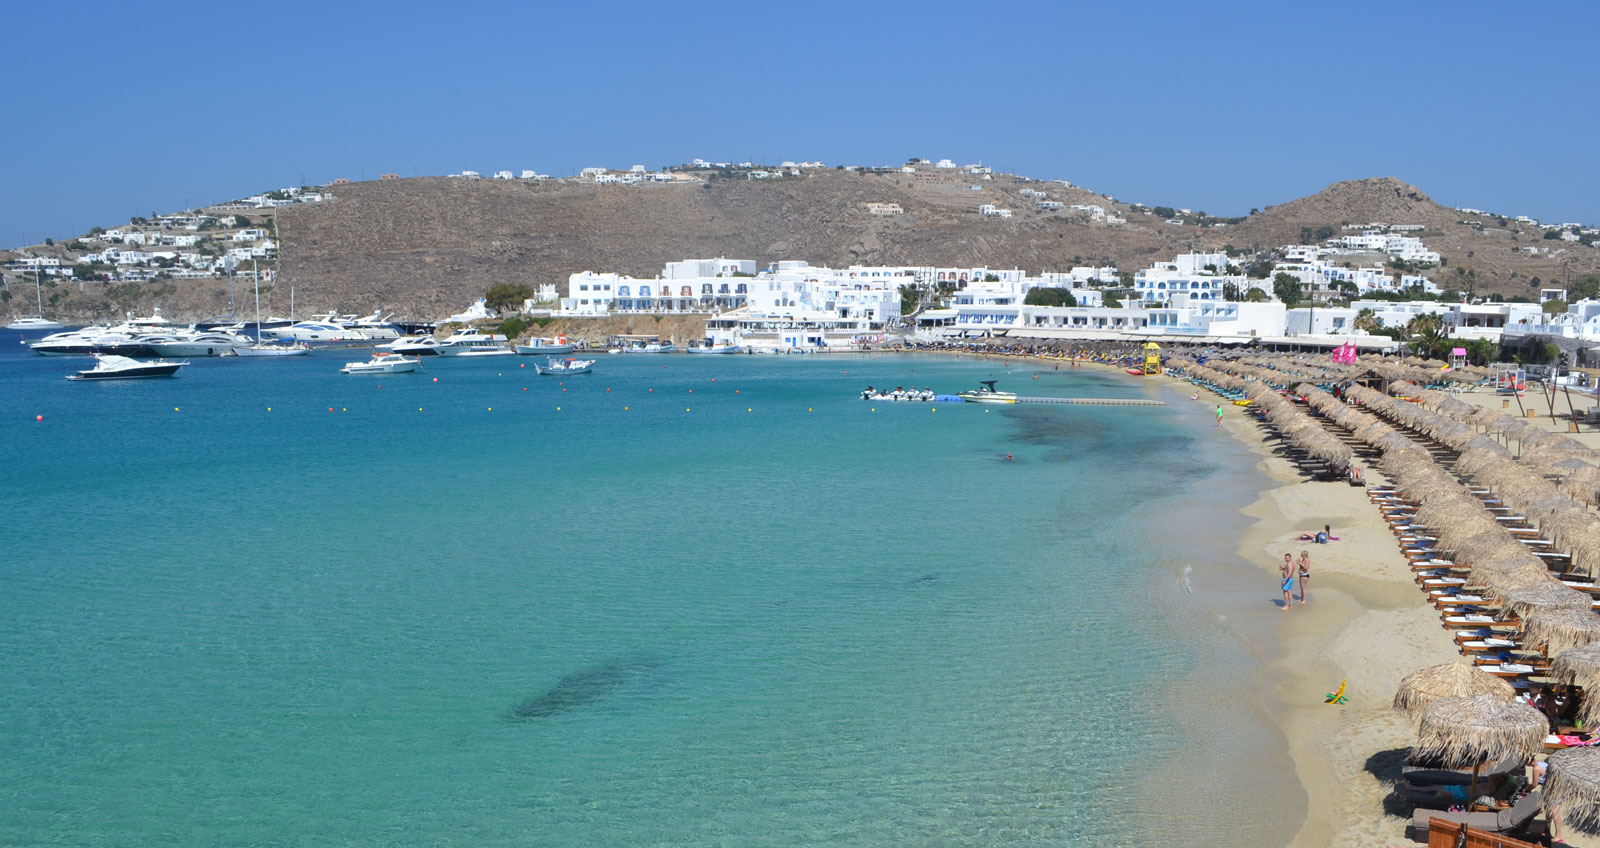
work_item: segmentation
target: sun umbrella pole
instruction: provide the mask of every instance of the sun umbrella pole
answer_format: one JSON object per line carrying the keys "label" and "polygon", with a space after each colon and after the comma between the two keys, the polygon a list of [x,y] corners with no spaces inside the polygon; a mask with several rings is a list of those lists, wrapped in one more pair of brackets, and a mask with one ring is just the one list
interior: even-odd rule
{"label": "sun umbrella pole", "polygon": [[1474,764],[1472,776],[1469,787],[1469,792],[1466,809],[1469,813],[1472,812],[1476,799],[1476,788],[1482,763],[1481,760]]}

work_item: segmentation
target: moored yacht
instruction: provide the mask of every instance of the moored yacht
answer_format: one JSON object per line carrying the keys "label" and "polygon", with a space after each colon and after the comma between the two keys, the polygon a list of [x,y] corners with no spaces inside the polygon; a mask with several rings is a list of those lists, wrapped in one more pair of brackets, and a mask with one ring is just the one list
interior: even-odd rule
{"label": "moored yacht", "polygon": [[92,338],[105,334],[109,329],[104,326],[91,326],[75,330],[51,334],[28,345],[34,352],[44,355],[90,355],[97,352]]}
{"label": "moored yacht", "polygon": [[187,331],[175,335],[168,340],[146,340],[146,347],[156,355],[165,358],[189,356],[221,356],[234,355],[238,348],[250,346],[251,342],[248,338],[229,333],[219,332],[197,332]]}
{"label": "moored yacht", "polygon": [[360,331],[348,328],[340,324],[322,321],[302,321],[288,327],[278,328],[264,328],[259,332],[264,340],[279,340],[303,342],[314,344],[349,343],[361,343],[369,340]]}
{"label": "moored yacht", "polygon": [[42,331],[61,330],[66,327],[62,323],[46,319],[41,316],[24,316],[16,319],[3,328],[7,330],[22,331]]}
{"label": "moored yacht", "polygon": [[506,336],[487,334],[473,328],[458,331],[438,344],[437,353],[443,356],[474,356],[515,355],[516,351],[506,344]]}
{"label": "moored yacht", "polygon": [[172,376],[188,362],[150,362],[121,356],[106,354],[97,354],[95,368],[79,371],[74,375],[69,375],[66,379],[75,381],[125,379]]}
{"label": "moored yacht", "polygon": [[422,334],[410,336],[404,336],[386,343],[375,345],[375,350],[413,356],[431,356],[438,355],[441,343],[431,335]]}

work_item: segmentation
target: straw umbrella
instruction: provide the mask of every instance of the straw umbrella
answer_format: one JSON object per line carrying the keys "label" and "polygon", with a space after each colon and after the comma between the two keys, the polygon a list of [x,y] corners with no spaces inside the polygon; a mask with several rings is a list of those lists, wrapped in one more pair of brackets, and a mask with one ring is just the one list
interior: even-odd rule
{"label": "straw umbrella", "polygon": [[1537,611],[1570,610],[1588,611],[1592,609],[1592,600],[1587,594],[1574,590],[1552,579],[1529,587],[1511,590],[1504,595],[1502,606],[1502,616],[1515,615],[1522,619]]}
{"label": "straw umbrella", "polygon": [[1451,662],[1414,671],[1402,679],[1392,704],[1394,710],[1404,713],[1416,721],[1427,706],[1442,699],[1484,694],[1495,695],[1507,700],[1514,698],[1515,690],[1508,682],[1464,662]]}
{"label": "straw umbrella", "polygon": [[[1549,571],[1542,563],[1529,562],[1508,571],[1491,572],[1485,576],[1484,588],[1486,593],[1495,597],[1502,598],[1517,590],[1530,588],[1550,582],[1553,578]],[[1600,626],[1600,619],[1596,619],[1596,623]]]}
{"label": "straw umbrella", "polygon": [[1523,633],[1526,644],[1543,650],[1546,656],[1558,655],[1568,649],[1600,641],[1600,617],[1587,610],[1558,609],[1554,610],[1536,610],[1523,619]]}
{"label": "straw umbrella", "polygon": [[1548,675],[1559,682],[1580,687],[1584,690],[1580,717],[1586,726],[1592,726],[1600,715],[1600,641],[1562,651],[1553,659]]}
{"label": "straw umbrella", "polygon": [[1431,704],[1422,711],[1417,742],[1414,751],[1424,757],[1438,757],[1446,768],[1463,768],[1471,764],[1473,773],[1468,799],[1475,798],[1478,773],[1485,761],[1495,762],[1512,756],[1525,763],[1541,751],[1548,728],[1547,716],[1525,703],[1488,693],[1468,696],[1442,699]]}
{"label": "straw umbrella", "polygon": [[1593,827],[1600,824],[1600,751],[1592,747],[1576,747],[1553,752],[1547,757],[1548,770],[1546,775],[1543,800],[1548,815],[1559,806],[1561,819],[1564,823],[1581,827]]}

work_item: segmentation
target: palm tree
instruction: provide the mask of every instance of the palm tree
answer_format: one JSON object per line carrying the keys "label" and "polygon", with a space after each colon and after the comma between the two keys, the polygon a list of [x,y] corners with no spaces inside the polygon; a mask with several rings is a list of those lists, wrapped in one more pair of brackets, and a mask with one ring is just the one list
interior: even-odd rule
{"label": "palm tree", "polygon": [[1447,353],[1452,343],[1441,316],[1435,313],[1423,313],[1414,318],[1407,324],[1407,335],[1411,338],[1410,345],[1415,353],[1426,357],[1441,358]]}
{"label": "palm tree", "polygon": [[1369,308],[1362,308],[1352,321],[1352,328],[1358,331],[1370,333],[1374,332],[1382,326],[1373,309]]}

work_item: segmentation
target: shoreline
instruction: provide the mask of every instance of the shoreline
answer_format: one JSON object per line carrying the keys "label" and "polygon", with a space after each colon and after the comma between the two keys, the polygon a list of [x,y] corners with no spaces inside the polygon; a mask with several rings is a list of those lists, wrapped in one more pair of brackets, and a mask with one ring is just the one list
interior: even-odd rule
{"label": "shoreline", "polygon": [[[1240,827],[1262,827],[1260,817],[1271,818],[1283,836],[1270,842],[1294,848],[1406,845],[1409,819],[1389,813],[1385,801],[1416,731],[1389,705],[1401,677],[1419,668],[1461,659],[1435,611],[1423,602],[1391,532],[1360,486],[1303,479],[1293,465],[1275,454],[1253,418],[1241,408],[1226,403],[1223,424],[1233,461],[1252,462],[1251,474],[1233,473],[1231,506],[1242,521],[1208,531],[1238,532],[1231,549],[1239,562],[1204,563],[1181,575],[1179,580],[1249,660],[1248,679],[1231,686],[1217,681],[1197,698],[1207,706],[1262,715],[1281,752],[1253,744],[1232,763],[1209,763],[1213,777],[1242,780],[1253,802],[1244,808],[1185,802],[1167,814],[1188,817],[1189,844],[1240,844]],[[1282,612],[1275,585],[1282,553],[1309,551],[1312,559],[1311,603]],[[1206,670],[1198,669],[1189,679],[1173,682],[1174,710],[1186,727],[1199,730],[1215,723],[1214,716],[1194,715],[1192,686],[1205,688]],[[1192,404],[1210,412],[1218,398],[1207,391],[1192,403],[1190,383],[1162,377],[1143,390],[1168,395],[1169,405]],[[1153,781],[1144,793],[1171,806],[1174,792],[1194,791],[1193,770],[1177,769],[1190,777]],[[1299,533],[1318,529],[1329,523],[1340,540],[1323,546],[1296,540]],[[1349,703],[1335,707],[1322,701],[1345,680]],[[1080,360],[1079,365],[1124,374],[1120,366]],[[1368,468],[1369,486],[1387,483],[1380,471]],[[999,358],[1065,364],[1047,358],[995,355]],[[1259,488],[1240,487],[1254,474]],[[1214,502],[1195,507],[1199,513],[1214,509]]]}

